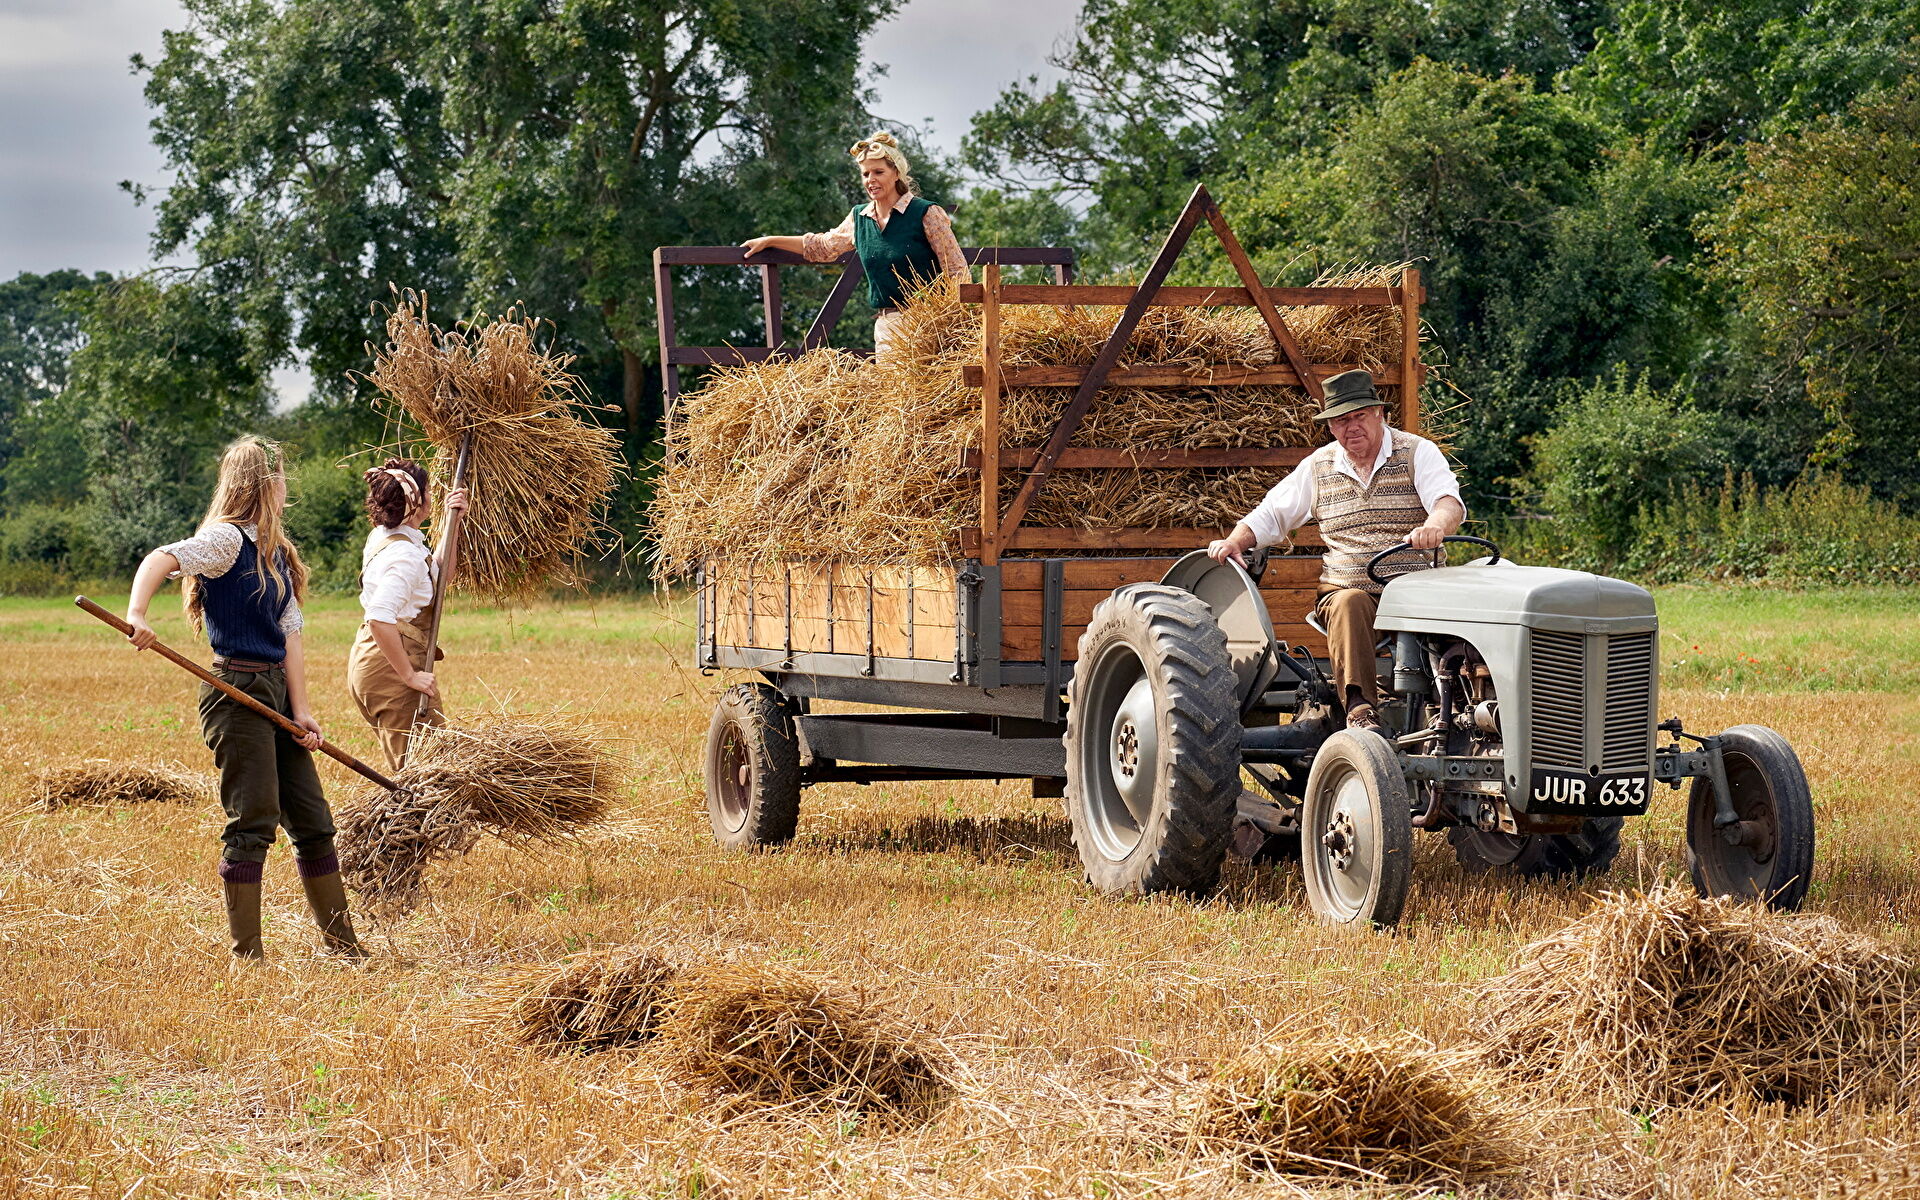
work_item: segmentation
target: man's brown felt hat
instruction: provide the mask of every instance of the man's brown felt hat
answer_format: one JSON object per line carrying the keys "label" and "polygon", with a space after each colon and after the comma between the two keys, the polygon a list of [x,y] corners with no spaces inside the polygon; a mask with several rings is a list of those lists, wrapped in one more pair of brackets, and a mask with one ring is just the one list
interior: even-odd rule
{"label": "man's brown felt hat", "polygon": [[1323,410],[1315,414],[1315,419],[1323,421],[1368,407],[1385,405],[1386,401],[1379,396],[1374,386],[1371,374],[1367,370],[1355,369],[1329,377],[1322,382],[1324,401]]}

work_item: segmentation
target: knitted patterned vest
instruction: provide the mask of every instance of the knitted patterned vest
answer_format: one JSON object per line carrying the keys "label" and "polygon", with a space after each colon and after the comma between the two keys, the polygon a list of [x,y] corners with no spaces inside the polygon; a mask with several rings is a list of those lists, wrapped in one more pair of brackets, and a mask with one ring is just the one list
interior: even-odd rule
{"label": "knitted patterned vest", "polygon": [[[1389,458],[1376,470],[1366,488],[1335,468],[1333,449],[1312,459],[1319,528],[1327,546],[1319,579],[1323,587],[1360,588],[1377,595],[1383,590],[1366,575],[1366,564],[1374,554],[1405,539],[1408,532],[1425,521],[1428,515],[1416,488],[1413,474],[1414,436],[1398,430],[1389,430],[1392,448]],[[1388,578],[1427,566],[1418,555],[1398,555],[1381,566],[1380,573]]]}
{"label": "knitted patterned vest", "polygon": [[200,578],[204,626],[213,650],[220,656],[256,662],[279,663],[285,660],[286,642],[278,623],[293,592],[283,550],[277,555],[275,565],[282,589],[277,593],[271,585],[262,592],[256,566],[259,559],[254,540],[243,532],[241,548],[232,566],[218,578]]}

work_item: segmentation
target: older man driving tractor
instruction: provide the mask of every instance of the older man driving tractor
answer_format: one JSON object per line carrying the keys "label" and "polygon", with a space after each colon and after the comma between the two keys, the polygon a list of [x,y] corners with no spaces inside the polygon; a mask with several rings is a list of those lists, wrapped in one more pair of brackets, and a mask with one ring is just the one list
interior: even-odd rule
{"label": "older man driving tractor", "polygon": [[[1324,380],[1324,408],[1314,416],[1326,423],[1335,441],[1314,451],[1224,537],[1209,544],[1208,553],[1215,561],[1246,563],[1246,552],[1283,541],[1307,521],[1317,519],[1327,547],[1320,572],[1318,614],[1327,632],[1333,680],[1350,728],[1379,730],[1374,620],[1382,585],[1368,576],[1367,562],[1379,552],[1404,541],[1417,550],[1432,551],[1459,528],[1466,515],[1456,479],[1440,450],[1430,440],[1387,426],[1384,404],[1366,370],[1353,370]],[[1381,564],[1377,572],[1386,579],[1434,565],[1410,554]]]}

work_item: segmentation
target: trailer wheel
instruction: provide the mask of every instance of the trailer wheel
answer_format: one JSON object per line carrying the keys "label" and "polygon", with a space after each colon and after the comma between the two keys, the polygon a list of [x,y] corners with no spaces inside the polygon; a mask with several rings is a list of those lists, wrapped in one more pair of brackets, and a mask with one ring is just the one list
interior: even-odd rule
{"label": "trailer wheel", "polygon": [[728,688],[717,703],[706,740],[705,775],[708,817],[716,840],[730,849],[749,850],[773,848],[791,840],[797,828],[801,782],[800,750],[794,722],[795,705],[777,689],[765,684],[741,684]]}
{"label": "trailer wheel", "polygon": [[1301,818],[1304,881],[1310,905],[1320,920],[1335,924],[1393,925],[1400,917],[1410,883],[1412,848],[1411,802],[1400,763],[1386,740],[1373,732],[1349,729],[1333,733],[1315,755],[1305,792]]}
{"label": "trailer wheel", "polygon": [[1107,893],[1207,892],[1215,886],[1229,843],[1240,786],[1241,713],[1226,639],[1205,603],[1183,589],[1144,583],[1124,586],[1099,603],[1079,643],[1079,658],[1070,684],[1066,734],[1067,798],[1075,844],[1091,885]]}
{"label": "trailer wheel", "polygon": [[1815,847],[1811,793],[1799,760],[1782,734],[1757,724],[1730,727],[1719,735],[1728,784],[1740,822],[1727,831],[1714,828],[1716,803],[1711,779],[1696,777],[1691,785],[1688,809],[1688,860],[1694,888],[1702,896],[1730,895],[1741,899],[1764,899],[1772,908],[1792,912],[1801,906],[1810,882]]}
{"label": "trailer wheel", "polygon": [[1510,834],[1498,831],[1486,832],[1470,826],[1454,826],[1447,832],[1459,864],[1470,873],[1501,871],[1527,878],[1554,879],[1581,878],[1608,870],[1619,851],[1624,818],[1617,817],[1597,817],[1585,819],[1574,832],[1563,834]]}

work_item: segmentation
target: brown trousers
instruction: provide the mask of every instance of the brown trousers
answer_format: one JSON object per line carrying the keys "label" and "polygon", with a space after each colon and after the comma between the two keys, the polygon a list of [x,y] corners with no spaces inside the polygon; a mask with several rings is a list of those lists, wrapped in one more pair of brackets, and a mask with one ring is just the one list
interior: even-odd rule
{"label": "brown trousers", "polygon": [[1377,635],[1374,626],[1378,597],[1360,588],[1340,588],[1321,585],[1318,609],[1321,620],[1327,630],[1333,680],[1338,701],[1349,710],[1358,702],[1377,707],[1379,701],[1375,650]]}
{"label": "brown trousers", "polygon": [[[438,697],[430,701],[424,713],[418,708],[421,695],[396,674],[372,634],[370,624],[363,622],[349,655],[348,688],[364,716],[379,737],[392,769],[403,767],[410,733],[417,722],[430,725],[442,724],[442,711]],[[427,670],[425,631],[409,621],[395,624],[414,670]]]}

